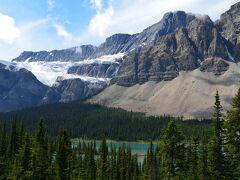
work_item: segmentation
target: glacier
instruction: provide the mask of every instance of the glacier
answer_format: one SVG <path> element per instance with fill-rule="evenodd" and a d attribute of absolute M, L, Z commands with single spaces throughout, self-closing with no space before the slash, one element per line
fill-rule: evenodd
<path fill-rule="evenodd" d="M 73 66 L 88 64 L 105 64 L 118 63 L 118 60 L 123 58 L 124 54 L 125 53 L 119 53 L 117 54 L 109 55 L 105 55 L 98 58 L 91 59 L 87 59 L 80 61 L 76 62 L 68 61 L 64 62 L 60 61 L 55 61 L 49 62 L 41 61 L 29 62 L 29 59 L 24 60 L 26 61 L 20 62 L 14 62 L 0 61 L 0 63 L 7 65 L 7 66 L 12 65 L 17 69 L 25 68 L 33 73 L 39 81 L 48 86 L 52 86 L 58 82 L 60 78 L 61 80 L 78 78 L 84 81 L 93 82 L 91 83 L 101 82 L 105 82 L 109 83 L 111 79 L 112 78 L 104 78 L 85 76 L 74 74 L 69 74 L 67 73 L 69 68 Z"/>

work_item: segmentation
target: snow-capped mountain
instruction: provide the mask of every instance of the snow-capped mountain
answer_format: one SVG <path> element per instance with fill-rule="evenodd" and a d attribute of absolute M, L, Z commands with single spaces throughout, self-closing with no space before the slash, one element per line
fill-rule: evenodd
<path fill-rule="evenodd" d="M 239 38 L 240 26 L 240 2 L 231 7 L 229 11 L 222 14 L 219 21 L 213 22 L 208 15 L 198 16 L 180 11 L 166 13 L 160 21 L 137 34 L 116 34 L 109 37 L 100 46 L 84 45 L 62 50 L 32 52 L 26 51 L 12 61 L 12 63 L 0 62 L 0 91 L 5 93 L 0 94 L 2 111 L 28 106 L 37 105 L 43 103 L 65 101 L 88 98 L 97 94 L 90 102 L 111 106 L 147 112 L 154 115 L 165 113 L 195 117 L 200 113 L 208 114 L 212 105 L 209 100 L 216 89 L 223 93 L 223 104 L 226 108 L 230 101 L 230 96 L 233 96 L 237 89 L 235 85 L 239 85 L 238 67 L 240 48 Z M 33 84 L 40 84 L 44 87 L 40 98 L 36 101 L 19 105 L 11 106 L 11 102 L 19 101 L 20 97 L 32 92 L 26 87 L 28 83 Z M 5 87 L 9 75 L 17 82 L 20 81 L 17 87 L 12 89 L 12 86 Z M 36 76 L 26 83 L 23 79 L 29 79 L 30 74 Z M 27 72 L 33 72 L 22 74 L 23 68 Z M 163 107 L 157 105 L 164 101 Z M 201 86 L 207 86 L 206 90 Z M 180 104 L 174 101 L 179 100 Z M 21 79 L 23 75 L 27 77 Z M 177 95 L 187 95 L 181 97 Z M 170 98 L 167 93 L 171 94 Z"/>

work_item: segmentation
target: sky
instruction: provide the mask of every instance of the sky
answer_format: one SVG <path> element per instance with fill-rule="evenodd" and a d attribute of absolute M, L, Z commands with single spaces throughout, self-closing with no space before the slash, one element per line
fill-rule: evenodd
<path fill-rule="evenodd" d="M 45 50 L 62 49 L 85 44 L 89 44 L 98 45 L 103 42 L 105 38 L 116 33 L 135 33 L 140 32 L 147 27 L 159 21 L 160 21 L 165 12 L 180 10 L 195 14 L 208 14 L 213 21 L 219 19 L 221 14 L 230 8 L 234 4 L 239 0 L 0 0 L 0 59 L 5 60 L 10 60 L 17 56 L 23 51 L 36 51 Z"/>

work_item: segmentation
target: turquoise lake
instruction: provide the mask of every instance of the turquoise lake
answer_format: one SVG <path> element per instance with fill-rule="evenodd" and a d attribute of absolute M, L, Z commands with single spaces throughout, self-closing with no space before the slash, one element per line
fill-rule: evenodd
<path fill-rule="evenodd" d="M 128 147 L 130 147 L 132 151 L 132 154 L 137 154 L 138 156 L 139 163 L 140 162 L 142 162 L 144 158 L 144 156 L 147 152 L 147 150 L 148 150 L 150 146 L 150 142 L 130 142 L 114 141 L 109 140 L 108 139 L 107 144 L 110 150 L 111 146 L 112 147 L 118 148 L 123 146 Z M 96 141 L 96 148 L 98 149 L 100 147 L 101 141 Z M 156 147 L 156 144 L 155 143 L 152 145 Z M 91 141 L 85 141 L 87 143 Z"/>

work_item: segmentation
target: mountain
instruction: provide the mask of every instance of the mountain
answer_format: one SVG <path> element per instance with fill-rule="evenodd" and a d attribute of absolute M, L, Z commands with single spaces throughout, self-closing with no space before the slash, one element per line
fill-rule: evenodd
<path fill-rule="evenodd" d="M 136 111 L 146 112 L 152 115 L 166 114 L 179 115 L 202 118 L 211 116 L 215 91 L 219 90 L 222 100 L 222 104 L 225 110 L 229 109 L 230 101 L 240 86 L 239 61 L 239 47 L 240 9 L 240 2 L 230 7 L 228 11 L 222 14 L 220 20 L 215 23 L 206 15 L 193 18 L 186 26 L 182 26 L 174 31 L 162 36 L 155 40 L 153 45 L 140 47 L 131 52 L 123 58 L 123 62 L 120 66 L 117 74 L 111 81 L 112 85 L 96 96 L 89 100 L 89 102 Z"/>
<path fill-rule="evenodd" d="M 20 54 L 20 56 L 14 59 L 13 60 L 13 61 L 20 62 L 26 61 L 30 62 L 37 61 L 45 61 L 49 62 L 54 61 L 76 61 L 86 59 L 90 57 L 95 50 L 95 47 L 91 45 L 81 45 L 83 46 L 75 47 L 71 48 L 62 50 L 54 50 L 49 52 L 47 51 L 34 52 L 30 51 L 24 51 L 24 52 Z"/>
<path fill-rule="evenodd" d="M 29 71 L 24 68 L 19 68 L 14 64 L 4 64 L 1 60 L 0 67 L 0 112 L 10 111 L 23 108 L 35 106 L 48 103 L 61 102 L 72 101 L 81 99 L 85 99 L 94 95 L 98 93 L 107 86 L 107 82 L 103 81 L 99 81 L 91 82 L 85 80 L 77 79 L 62 79 L 59 77 L 55 84 L 50 87 L 45 85 L 36 78 L 33 73 Z"/>
<path fill-rule="evenodd" d="M 230 61 L 229 52 L 224 39 L 217 30 L 217 28 L 208 16 L 202 16 L 191 21 L 186 27 L 182 26 L 171 33 L 169 33 L 155 41 L 153 46 L 149 46 L 141 47 L 129 53 L 125 58 L 120 66 L 118 73 L 113 79 L 112 82 L 120 85 L 127 85 L 125 86 L 133 85 L 137 83 L 143 83 L 153 79 L 153 81 L 172 80 L 178 76 L 180 71 L 191 71 L 198 68 L 202 71 L 212 72 L 217 75 L 224 73 L 228 68 L 229 64 L 224 61 Z"/>
<path fill-rule="evenodd" d="M 214 22 L 206 15 L 197 16 L 180 11 L 166 13 L 161 20 L 157 23 L 136 34 L 116 34 L 111 36 L 104 42 L 98 46 L 88 45 L 84 45 L 62 50 L 33 52 L 29 51 L 24 52 L 12 61 L 13 65 L 2 65 L 2 69 L 9 71 L 9 75 L 26 69 L 32 72 L 40 82 L 42 86 L 46 86 L 46 90 L 41 92 L 38 99 L 34 104 L 68 101 L 92 97 L 88 101 L 92 103 L 99 103 L 107 106 L 120 107 L 129 110 L 145 112 L 154 115 L 165 114 L 180 115 L 192 117 L 209 117 L 212 107 L 214 94 L 217 88 L 222 96 L 222 103 L 225 109 L 229 108 L 229 103 L 232 97 L 239 87 L 239 70 L 238 63 L 240 60 L 240 41 L 239 37 L 240 27 L 240 2 L 230 7 L 227 12 L 223 13 L 218 21 Z M 4 107 L 1 111 L 10 110 Z M 16 67 L 11 70 L 10 66 Z M 35 81 L 27 83 L 37 83 Z M 5 75 L 5 79 L 9 78 Z"/>
<path fill-rule="evenodd" d="M 22 107 L 28 107 L 38 105 L 43 97 L 45 92 L 47 91 L 48 87 L 44 85 L 39 81 L 37 79 L 31 72 L 24 69 L 17 70 L 13 69 L 11 70 L 6 68 L 6 65 L 0 63 L 0 111 L 8 111 Z"/>
<path fill-rule="evenodd" d="M 40 61 L 45 61 L 49 62 L 54 61 L 80 61 L 85 59 L 89 59 L 98 58 L 105 55 L 110 55 L 117 54 L 121 52 L 127 52 L 141 46 L 148 45 L 152 43 L 160 37 L 169 33 L 173 32 L 178 28 L 187 26 L 195 17 L 194 15 L 188 14 L 182 11 L 175 12 L 170 12 L 165 14 L 161 21 L 151 26 L 144 30 L 140 33 L 131 35 L 127 34 L 115 34 L 107 38 L 105 42 L 100 45 L 101 46 L 96 47 L 92 45 L 84 45 L 76 47 L 63 50 L 45 51 L 34 52 L 28 51 L 23 52 L 19 57 L 12 60 L 18 62 L 29 61 L 27 62 Z"/>

